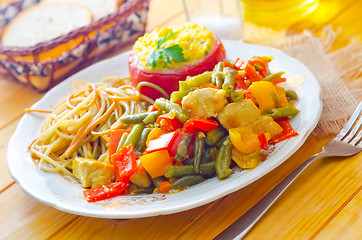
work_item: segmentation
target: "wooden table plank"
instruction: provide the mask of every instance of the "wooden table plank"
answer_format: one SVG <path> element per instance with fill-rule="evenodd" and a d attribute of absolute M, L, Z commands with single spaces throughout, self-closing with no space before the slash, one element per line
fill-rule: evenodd
<path fill-rule="evenodd" d="M 55 234 L 60 228 L 62 229 L 73 221 L 79 217 L 76 215 L 65 213 L 40 203 L 31 198 L 22 191 L 17 184 L 14 184 L 4 192 L 0 194 L 0 218 L 0 239 L 45 239 Z"/>
<path fill-rule="evenodd" d="M 0 129 L 20 118 L 23 115 L 24 109 L 31 106 L 43 96 L 43 94 L 39 93 L 34 90 L 27 87 L 19 83 L 11 81 L 7 79 L 0 78 L 0 87 L 1 91 L 0 98 Z"/>
<path fill-rule="evenodd" d="M 263 235 L 265 239 L 311 239 L 317 235 L 345 205 L 356 192 L 360 191 L 362 184 L 362 163 L 361 161 L 362 154 L 343 159 L 339 158 L 333 158 L 320 160 L 310 166 L 289 188 L 250 233 L 245 239 L 260 239 Z M 354 238 L 359 240 L 362 235 L 362 233 Z M 294 227 L 285 228 L 286 225 Z M 268 233 L 266 238 L 264 233 Z"/>
<path fill-rule="evenodd" d="M 326 225 L 316 237 L 316 239 L 328 239 L 332 240 L 349 239 L 356 239 L 362 237 L 362 189 L 360 188 L 355 196 L 348 202 L 346 206 L 342 208 L 340 212 Z"/>
<path fill-rule="evenodd" d="M 7 147 L 10 137 L 13 133 L 17 125 L 18 121 L 16 121 L 7 126 L 7 127 L 0 130 L 0 137 L 1 135 L 0 142 L 0 188 L 0 192 L 14 182 L 14 181 L 11 177 L 8 171 L 6 161 L 6 155 Z"/>

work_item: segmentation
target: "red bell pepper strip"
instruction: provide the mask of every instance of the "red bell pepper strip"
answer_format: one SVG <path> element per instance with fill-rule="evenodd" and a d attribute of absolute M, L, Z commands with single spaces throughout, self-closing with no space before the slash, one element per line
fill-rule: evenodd
<path fill-rule="evenodd" d="M 179 132 L 178 131 L 174 131 L 166 134 L 163 134 L 159 137 L 150 141 L 149 142 L 147 147 L 145 151 L 148 153 L 149 153 L 161 150 L 169 150 L 178 135 Z"/>
<path fill-rule="evenodd" d="M 270 81 L 274 84 L 275 85 L 276 85 L 283 82 L 286 82 L 286 78 L 282 78 L 278 77 L 280 78 L 276 78 Z"/>
<path fill-rule="evenodd" d="M 290 138 L 295 136 L 299 135 L 292 127 L 289 122 L 290 121 L 282 121 L 278 123 L 283 129 L 283 132 L 271 139 L 269 141 L 270 144 L 274 144 Z"/>
<path fill-rule="evenodd" d="M 177 129 L 182 128 L 183 124 L 182 122 L 173 116 L 172 117 L 170 113 L 166 113 L 166 114 L 161 115 L 157 118 L 156 123 L 159 124 L 161 129 L 167 131 L 174 131 Z"/>
<path fill-rule="evenodd" d="M 237 70 L 243 70 L 245 66 L 245 65 L 244 61 L 239 58 L 237 58 L 234 63 L 232 67 Z"/>
<path fill-rule="evenodd" d="M 263 68 L 257 71 L 260 75 L 261 77 L 265 78 L 267 73 L 267 67 L 265 63 L 266 62 L 261 61 L 263 60 L 257 59 L 251 59 L 253 60 L 249 60 L 248 63 L 249 63 L 253 66 L 255 66 L 255 64 L 257 64 L 261 66 Z"/>
<path fill-rule="evenodd" d="M 245 70 L 245 75 L 247 78 L 248 79 L 253 82 L 255 81 L 259 81 L 263 79 L 262 78 L 259 74 L 255 69 L 255 67 L 248 63 L 247 65 L 246 63 Z"/>
<path fill-rule="evenodd" d="M 113 130 L 110 134 L 109 149 L 109 159 L 111 159 L 111 157 L 117 150 L 119 143 L 120 139 L 124 133 L 130 133 L 130 130 L 122 129 L 115 129 L 117 130 Z"/>
<path fill-rule="evenodd" d="M 179 130 L 176 130 L 175 134 L 176 134 L 175 138 L 173 142 L 170 146 L 168 150 L 170 157 L 175 157 L 175 154 L 176 156 L 178 146 L 184 134 L 184 133 L 181 129 L 177 129 Z"/>
<path fill-rule="evenodd" d="M 235 90 L 239 90 L 241 89 L 245 90 L 249 87 L 250 83 L 247 83 L 246 80 L 245 76 L 239 75 L 237 75 L 236 79 Z M 250 82 L 249 80 L 248 82 Z"/>
<path fill-rule="evenodd" d="M 123 147 L 115 153 L 111 157 L 115 172 L 116 182 L 121 182 L 128 183 L 131 175 L 136 172 L 137 168 L 137 164 L 135 155 L 134 150 L 132 144 L 129 145 L 124 147 Z"/>
<path fill-rule="evenodd" d="M 128 183 L 119 182 L 115 182 L 103 187 L 97 188 L 87 189 L 83 191 L 83 194 L 85 198 L 88 202 L 94 202 L 103 200 L 111 198 L 118 196 L 128 187 Z"/>
<path fill-rule="evenodd" d="M 193 134 L 200 130 L 207 132 L 213 130 L 217 128 L 219 124 L 215 120 L 207 119 L 190 118 L 190 119 L 185 122 L 183 128 L 184 132 Z"/>
<path fill-rule="evenodd" d="M 268 142 L 266 137 L 264 133 L 262 133 L 258 135 L 258 140 L 259 138 L 261 148 L 264 150 L 268 150 Z"/>

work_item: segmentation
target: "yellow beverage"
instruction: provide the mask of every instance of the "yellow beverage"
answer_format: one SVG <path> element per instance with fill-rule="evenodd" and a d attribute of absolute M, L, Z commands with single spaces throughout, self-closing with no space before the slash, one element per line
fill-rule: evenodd
<path fill-rule="evenodd" d="M 252 23 L 258 25 L 274 27 L 285 27 L 306 19 L 317 9 L 319 4 L 319 0 L 241 0 L 243 4 L 244 16 L 244 20 Z"/>

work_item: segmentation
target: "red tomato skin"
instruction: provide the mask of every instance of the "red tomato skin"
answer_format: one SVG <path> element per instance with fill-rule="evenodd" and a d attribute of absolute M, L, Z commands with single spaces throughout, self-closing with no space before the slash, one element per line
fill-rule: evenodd
<path fill-rule="evenodd" d="M 217 63 L 226 59 L 226 54 L 225 49 L 221 42 L 219 38 L 214 35 L 214 45 L 212 52 L 204 59 L 196 65 L 190 63 L 186 66 L 177 68 L 172 72 L 166 68 L 167 72 L 163 71 L 153 72 L 148 71 L 144 71 L 137 67 L 137 59 L 134 55 L 136 54 L 132 50 L 129 57 L 129 67 L 130 77 L 134 86 L 137 86 L 138 83 L 144 81 L 148 82 L 153 83 L 161 87 L 169 94 L 179 89 L 178 81 L 184 81 L 187 76 L 194 76 L 202 73 L 206 71 L 212 71 L 214 67 Z M 141 90 L 142 94 L 154 99 L 164 96 L 162 94 L 152 88 L 144 86 Z"/>

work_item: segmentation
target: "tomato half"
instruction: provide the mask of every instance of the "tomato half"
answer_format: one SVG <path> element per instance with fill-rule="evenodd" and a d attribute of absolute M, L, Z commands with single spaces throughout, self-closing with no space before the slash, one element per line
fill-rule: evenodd
<path fill-rule="evenodd" d="M 218 37 L 214 35 L 214 42 L 212 50 L 206 56 L 195 63 L 185 63 L 182 67 L 165 69 L 157 71 L 145 71 L 139 68 L 138 67 L 137 60 L 132 50 L 129 57 L 129 67 L 130 77 L 134 86 L 143 81 L 154 83 L 162 88 L 169 94 L 170 94 L 174 91 L 178 90 L 179 86 L 178 82 L 185 80 L 187 76 L 194 76 L 202 73 L 206 71 L 211 71 L 217 63 L 226 59 L 226 54 L 225 49 Z M 153 99 L 155 99 L 163 95 L 153 88 L 147 87 L 142 87 L 141 92 L 145 95 Z"/>

